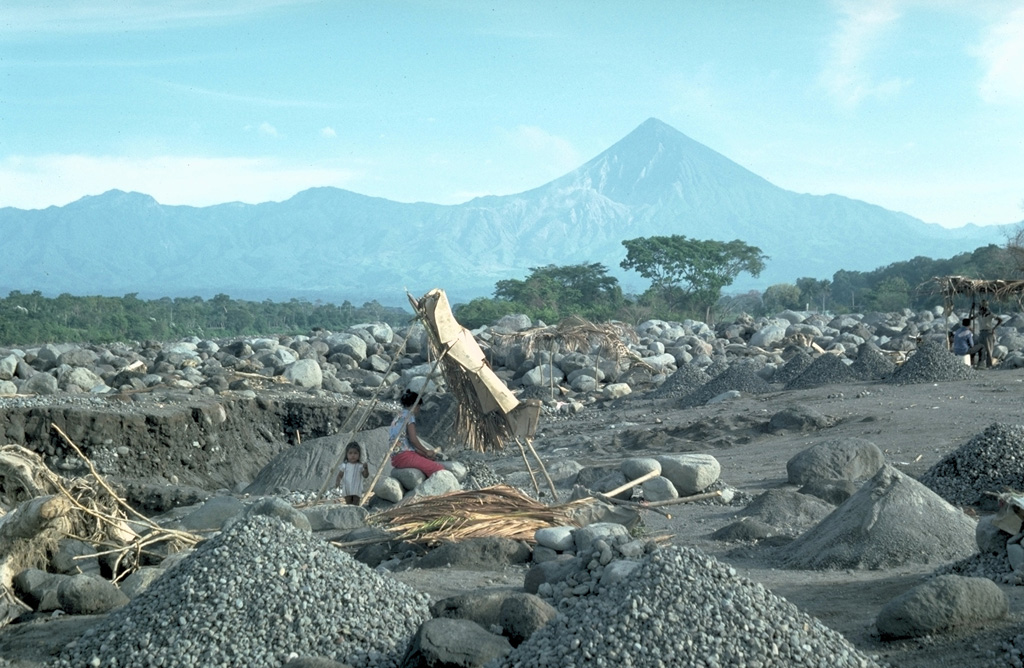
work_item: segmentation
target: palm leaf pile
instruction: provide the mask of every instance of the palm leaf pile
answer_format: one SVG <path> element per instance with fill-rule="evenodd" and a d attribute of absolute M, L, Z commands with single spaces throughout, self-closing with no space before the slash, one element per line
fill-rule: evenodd
<path fill-rule="evenodd" d="M 454 492 L 434 497 L 428 497 L 369 516 L 366 522 L 387 528 L 400 539 L 432 546 L 446 542 L 452 542 L 479 537 L 502 537 L 534 543 L 534 533 L 539 529 L 557 526 L 579 526 L 572 518 L 572 511 L 582 503 L 594 501 L 587 499 L 557 506 L 547 506 L 523 494 L 511 486 L 498 485 L 478 490 Z"/>
<path fill-rule="evenodd" d="M 647 366 L 640 357 L 627 346 L 626 341 L 637 342 L 638 338 L 634 329 L 623 324 L 613 322 L 597 324 L 578 316 L 569 316 L 556 325 L 535 328 L 509 333 L 492 333 L 495 341 L 499 345 L 517 343 L 523 347 L 523 353 L 530 358 L 536 350 L 554 350 L 562 349 L 572 352 L 583 351 L 588 353 L 595 349 L 606 356 L 618 360 L 624 358 L 629 359 L 632 364 Z"/>

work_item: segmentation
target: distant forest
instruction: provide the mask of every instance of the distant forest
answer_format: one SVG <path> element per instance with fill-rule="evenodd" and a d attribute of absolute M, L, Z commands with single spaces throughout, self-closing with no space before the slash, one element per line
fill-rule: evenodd
<path fill-rule="evenodd" d="M 395 326 L 407 325 L 412 318 L 411 311 L 382 306 L 373 300 L 358 307 L 346 301 L 340 305 L 294 299 L 284 303 L 235 300 L 222 293 L 206 301 L 199 297 L 141 300 L 134 294 L 117 297 L 60 295 L 49 299 L 37 291 L 27 294 L 12 290 L 5 299 L 0 299 L 0 345 L 27 345 L 57 342 L 165 341 L 190 336 L 211 339 L 248 335 L 308 333 L 315 328 L 339 331 L 361 322 L 386 322 Z"/>
<path fill-rule="evenodd" d="M 412 312 L 371 301 L 357 307 L 346 301 L 340 305 L 296 299 L 285 302 L 235 300 L 222 293 L 206 301 L 200 297 L 141 300 L 134 293 L 119 297 L 61 295 L 50 299 L 36 291 L 28 294 L 14 291 L 0 301 L 0 345 L 36 345 L 49 342 L 165 341 L 190 336 L 213 339 L 245 335 L 306 334 L 316 328 L 338 331 L 362 322 L 386 322 L 397 327 L 410 323 Z M 941 297 L 933 290 L 932 277 L 961 275 L 977 279 L 1010 279 L 1022 277 L 1016 254 L 1005 247 L 990 245 L 943 260 L 918 257 L 867 272 L 837 271 L 831 279 L 798 278 L 793 284 L 776 284 L 759 291 L 721 296 L 713 313 L 724 321 L 742 312 L 757 316 L 773 314 L 787 308 L 838 313 L 930 308 L 941 304 Z M 613 320 L 635 323 L 652 318 L 671 320 L 703 317 L 702 313 L 679 311 L 640 296 L 621 295 L 615 278 L 606 276 L 600 264 L 537 268 L 526 280 L 509 279 L 496 286 L 495 297 L 478 299 L 453 307 L 460 322 L 471 329 L 487 324 L 508 313 L 522 313 L 551 322 L 574 314 L 597 321 Z M 544 289 L 535 302 L 525 303 L 516 297 L 531 288 L 531 278 L 544 278 Z M 580 293 L 576 274 L 601 283 L 601 290 Z M 966 312 L 970 303 L 956 305 Z"/>

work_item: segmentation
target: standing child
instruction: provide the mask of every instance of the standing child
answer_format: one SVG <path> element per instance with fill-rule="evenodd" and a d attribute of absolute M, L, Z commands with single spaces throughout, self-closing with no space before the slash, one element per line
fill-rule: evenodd
<path fill-rule="evenodd" d="M 363 480 L 368 477 L 368 465 L 362 461 L 361 446 L 354 441 L 346 445 L 345 460 L 337 476 L 335 487 L 341 487 L 346 503 L 352 505 L 358 505 L 362 494 Z"/>

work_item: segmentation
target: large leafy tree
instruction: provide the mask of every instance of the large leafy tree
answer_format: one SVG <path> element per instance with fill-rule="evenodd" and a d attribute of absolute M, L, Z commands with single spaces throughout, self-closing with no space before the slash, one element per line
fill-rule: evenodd
<path fill-rule="evenodd" d="M 601 262 L 561 266 L 551 265 L 531 268 L 531 273 L 525 280 L 509 279 L 496 282 L 495 299 L 519 303 L 536 312 L 548 313 L 547 318 L 563 317 L 573 313 L 594 315 L 611 313 L 622 305 L 623 297 L 621 289 L 616 278 L 607 275 L 607 269 Z"/>
<path fill-rule="evenodd" d="M 680 308 L 695 307 L 705 311 L 705 317 L 710 318 L 710 308 L 719 300 L 722 288 L 732 284 L 739 273 L 746 272 L 756 277 L 763 271 L 767 257 L 758 248 L 737 240 L 728 242 L 692 239 L 682 235 L 643 237 L 623 241 L 628 256 L 619 264 L 624 269 L 636 271 L 651 282 L 651 290 L 660 295 L 668 303 Z"/>

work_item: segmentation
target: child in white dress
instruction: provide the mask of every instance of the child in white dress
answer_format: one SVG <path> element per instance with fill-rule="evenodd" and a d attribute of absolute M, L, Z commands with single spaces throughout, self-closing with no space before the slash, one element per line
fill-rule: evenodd
<path fill-rule="evenodd" d="M 335 487 L 341 487 L 347 504 L 358 505 L 362 496 L 363 480 L 368 477 L 368 465 L 362 461 L 361 447 L 357 442 L 353 441 L 346 446 L 345 459 L 338 473 Z"/>

